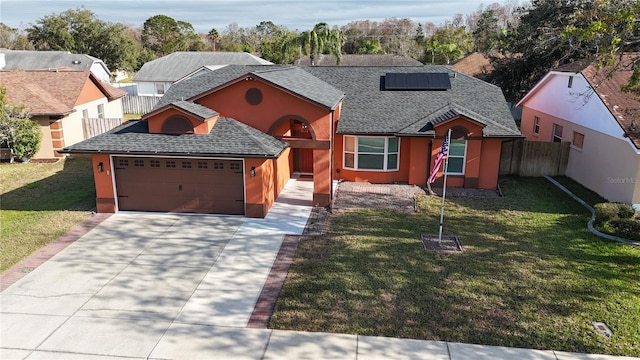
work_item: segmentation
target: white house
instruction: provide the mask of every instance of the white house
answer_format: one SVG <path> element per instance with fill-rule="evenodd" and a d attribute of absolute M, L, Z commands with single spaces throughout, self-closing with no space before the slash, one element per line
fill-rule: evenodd
<path fill-rule="evenodd" d="M 137 84 L 137 96 L 149 96 L 162 97 L 173 83 L 189 75 L 193 75 L 198 72 L 211 70 L 223 65 L 271 65 L 272 63 L 249 53 L 243 52 L 176 52 L 146 63 L 145 63 L 132 80 Z"/>
<path fill-rule="evenodd" d="M 525 97 L 517 104 L 523 108 L 521 127 L 522 134 L 530 141 L 554 141 L 571 142 L 569 159 L 566 175 L 610 201 L 629 203 L 640 210 L 640 100 L 637 95 L 624 92 L 622 88 L 628 81 L 632 71 L 623 65 L 628 65 L 630 57 L 626 56 L 622 63 L 623 67 L 608 75 L 606 69 L 597 69 L 592 62 L 579 62 L 551 71 L 527 93 Z"/>

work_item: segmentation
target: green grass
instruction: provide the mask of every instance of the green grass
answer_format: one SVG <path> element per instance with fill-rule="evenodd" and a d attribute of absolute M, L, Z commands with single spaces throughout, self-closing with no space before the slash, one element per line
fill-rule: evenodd
<path fill-rule="evenodd" d="M 52 164 L 33 163 L 25 164 L 8 164 L 0 166 L 0 194 L 1 198 L 0 209 L 0 239 L 1 243 L 0 258 L 0 271 L 6 270 L 35 251 L 51 242 L 90 216 L 89 210 L 95 207 L 95 192 L 90 160 L 86 158 L 75 158 Z"/>
<path fill-rule="evenodd" d="M 446 204 L 444 233 L 459 235 L 465 249 L 463 254 L 426 253 L 418 239 L 421 233 L 437 233 L 441 199 L 434 197 L 419 198 L 420 213 L 409 214 L 386 210 L 365 210 L 332 215 L 328 233 L 322 236 L 303 238 L 278 301 L 270 324 L 271 328 L 345 333 L 435 340 L 619 355 L 640 355 L 640 249 L 601 240 L 588 232 L 586 226 L 590 213 L 546 180 L 539 178 L 508 178 L 500 180 L 505 198 L 493 199 L 448 198 Z M 592 329 L 590 321 L 605 321 L 615 334 L 609 338 L 599 335 Z"/>

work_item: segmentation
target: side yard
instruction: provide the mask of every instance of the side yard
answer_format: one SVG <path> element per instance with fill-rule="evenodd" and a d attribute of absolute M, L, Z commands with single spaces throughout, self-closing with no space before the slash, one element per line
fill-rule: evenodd
<path fill-rule="evenodd" d="M 0 165 L 0 221 L 1 225 L 0 234 L 1 247 L 0 256 L 0 272 L 9 268 L 38 249 L 48 244 L 78 224 L 90 217 L 90 210 L 95 207 L 95 193 L 90 159 L 76 158 L 51 163 L 7 164 Z"/>
<path fill-rule="evenodd" d="M 418 213 L 387 209 L 336 210 L 330 217 L 326 235 L 303 237 L 276 306 L 269 328 L 373 335 L 607 354 L 640 356 L 640 249 L 604 241 L 592 235 L 585 227 L 590 216 L 584 208 L 543 178 L 506 178 L 501 181 L 504 198 L 447 197 L 444 234 L 458 234 L 465 251 L 458 254 L 426 252 L 418 240 L 421 233 L 437 234 L 441 199 L 437 197 L 420 196 L 417 201 Z M 600 336 L 592 328 L 591 321 L 603 321 L 614 331 L 611 337 Z M 363 204 L 368 197 L 362 193 Z"/>

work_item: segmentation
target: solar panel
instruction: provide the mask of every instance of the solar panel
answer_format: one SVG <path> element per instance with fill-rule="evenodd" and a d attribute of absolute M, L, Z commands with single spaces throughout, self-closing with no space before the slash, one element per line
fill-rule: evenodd
<path fill-rule="evenodd" d="M 386 90 L 444 90 L 451 89 L 451 83 L 448 73 L 385 73 L 384 88 Z"/>

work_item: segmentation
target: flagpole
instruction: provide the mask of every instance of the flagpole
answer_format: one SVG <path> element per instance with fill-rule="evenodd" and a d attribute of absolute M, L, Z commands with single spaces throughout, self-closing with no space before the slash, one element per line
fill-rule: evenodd
<path fill-rule="evenodd" d="M 447 176 L 447 172 L 449 157 L 450 138 L 451 134 L 451 129 L 449 129 L 445 140 L 447 144 L 446 155 L 445 162 L 443 172 L 444 172 L 443 185 L 442 199 L 440 219 L 439 228 L 439 234 L 438 241 L 442 240 L 443 225 L 444 213 L 445 200 L 446 192 Z"/>

